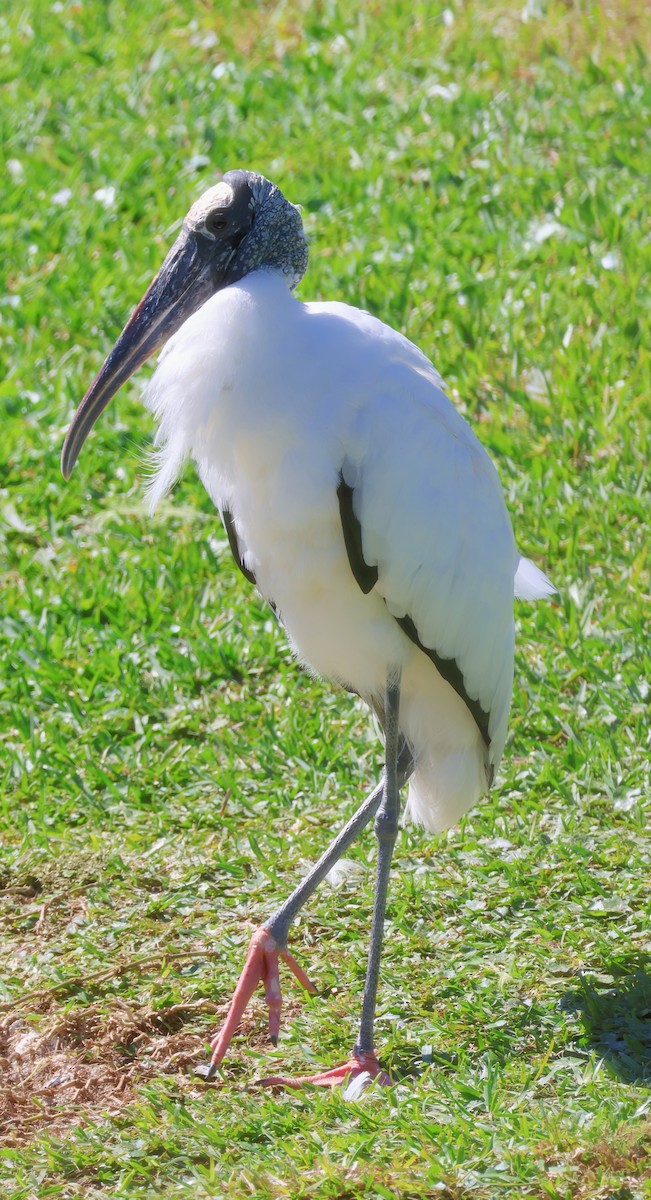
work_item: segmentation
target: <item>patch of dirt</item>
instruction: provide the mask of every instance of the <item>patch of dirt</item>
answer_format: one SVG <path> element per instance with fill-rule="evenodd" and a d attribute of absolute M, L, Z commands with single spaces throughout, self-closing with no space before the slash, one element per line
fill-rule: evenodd
<path fill-rule="evenodd" d="M 116 1115 L 133 1099 L 136 1086 L 160 1074 L 176 1075 L 184 1079 L 206 1060 L 206 1027 L 191 1027 L 198 1015 L 222 1013 L 222 1006 L 203 1000 L 158 1010 L 139 1008 L 117 1000 L 108 1011 L 96 1005 L 64 1011 L 57 1007 L 39 1020 L 38 1027 L 16 1011 L 0 1018 L 0 1145 L 22 1145 L 42 1128 L 58 1132 L 64 1127 L 81 1121 L 91 1111 Z"/>

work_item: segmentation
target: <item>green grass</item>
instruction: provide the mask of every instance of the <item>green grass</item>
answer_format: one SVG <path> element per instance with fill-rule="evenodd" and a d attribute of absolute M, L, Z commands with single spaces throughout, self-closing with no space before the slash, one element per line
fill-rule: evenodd
<path fill-rule="evenodd" d="M 0 1194 L 14 1199 L 255 1197 L 630 1200 L 651 1196 L 651 942 L 649 938 L 649 351 L 650 20 L 644 3 L 516 3 L 325 3 L 25 2 L 0 13 L 0 118 L 7 164 L 0 177 L 1 459 L 0 740 L 3 1083 L 0 1087 Z M 355 1035 L 368 933 L 375 847 L 369 831 L 349 854 L 362 870 L 337 891 L 322 886 L 293 931 L 292 946 L 322 992 L 305 998 L 287 981 L 284 1032 L 276 1052 L 265 1045 L 263 1004 L 255 1005 L 213 1089 L 192 1074 L 234 984 L 252 927 L 282 899 L 378 776 L 382 752 L 361 704 L 298 672 L 272 616 L 236 573 L 217 519 L 191 470 L 153 521 L 143 507 L 143 464 L 152 428 L 138 400 L 142 374 L 104 414 L 69 485 L 58 474 L 59 448 L 73 409 L 167 248 L 182 213 L 219 170 L 241 165 L 263 170 L 303 207 L 313 258 L 300 295 L 359 303 L 408 334 L 432 357 L 498 464 L 521 548 L 550 572 L 561 592 L 558 605 L 518 606 L 519 640 L 510 738 L 498 788 L 455 830 L 439 839 L 403 831 L 397 849 L 379 1007 L 378 1047 L 400 1084 L 347 1104 L 340 1094 L 267 1094 L 248 1086 L 258 1075 L 341 1061 Z"/>

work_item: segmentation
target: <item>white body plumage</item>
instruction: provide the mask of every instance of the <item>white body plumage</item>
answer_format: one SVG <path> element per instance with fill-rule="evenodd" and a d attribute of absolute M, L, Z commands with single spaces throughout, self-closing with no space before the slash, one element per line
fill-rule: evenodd
<path fill-rule="evenodd" d="M 514 637 L 513 590 L 531 599 L 554 591 L 540 571 L 518 555 L 498 476 L 485 450 L 444 393 L 442 380 L 429 361 L 407 339 L 364 312 L 339 303 L 301 304 L 280 272 L 261 268 L 208 299 L 167 342 L 146 397 L 159 422 L 157 473 L 149 492 L 154 505 L 169 488 L 190 456 L 217 508 L 231 512 L 242 554 L 263 595 L 275 604 L 295 651 L 306 665 L 381 705 L 390 665 L 402 667 L 400 727 L 414 748 L 415 766 L 405 815 L 433 830 L 449 826 L 480 797 L 504 749 L 512 685 Z M 336 490 L 341 473 L 354 492 L 365 560 L 378 568 L 377 584 L 364 595 L 352 572 L 344 541 Z M 414 622 L 421 643 L 459 666 L 468 696 L 488 714 L 489 746 L 467 705 L 395 620 L 407 616 Z"/>
<path fill-rule="evenodd" d="M 157 471 L 150 490 L 152 505 L 171 487 L 185 461 L 191 457 L 223 520 L 235 559 L 280 615 L 298 656 L 312 668 L 356 691 L 369 702 L 384 723 L 384 776 L 287 898 L 252 936 L 249 952 L 223 1026 L 213 1039 L 208 1079 L 216 1074 L 257 983 L 265 984 L 271 1041 L 277 1043 L 281 1011 L 280 960 L 306 988 L 316 990 L 287 947 L 288 931 L 297 913 L 364 826 L 375 816 L 378 856 L 371 936 L 358 1037 L 348 1062 L 302 1080 L 274 1075 L 262 1082 L 281 1086 L 390 1083 L 374 1051 L 374 1024 L 389 876 L 398 823 L 400 785 L 411 778 L 406 816 L 435 831 L 453 823 L 490 785 L 504 748 L 512 686 L 514 642 L 513 595 L 534 599 L 555 590 L 543 574 L 517 552 L 497 473 L 484 449 L 445 395 L 441 379 L 427 359 L 405 338 L 365 313 L 341 304 L 302 304 L 291 294 L 308 267 L 307 245 L 299 212 L 273 183 L 253 171 L 231 170 L 193 204 L 173 245 L 82 400 L 72 420 L 62 451 L 62 473 L 68 478 L 92 426 L 116 392 L 148 357 L 165 345 L 147 397 L 159 422 Z"/>

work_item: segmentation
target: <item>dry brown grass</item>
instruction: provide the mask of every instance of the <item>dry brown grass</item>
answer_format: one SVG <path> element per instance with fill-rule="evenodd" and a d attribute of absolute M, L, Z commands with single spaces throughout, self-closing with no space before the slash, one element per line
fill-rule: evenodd
<path fill-rule="evenodd" d="M 187 1086 L 189 1073 L 206 1058 L 205 1031 L 193 1024 L 198 1015 L 219 1013 L 219 1007 L 205 999 L 160 1010 L 140 1008 L 115 1000 L 107 1012 L 97 1005 L 65 1010 L 53 1005 L 40 1018 L 37 1024 L 15 1011 L 0 1019 L 0 1065 L 3 1081 L 0 1091 L 0 1145 L 24 1144 L 41 1128 L 57 1132 L 89 1115 L 118 1113 L 133 1099 L 136 1086 L 160 1074 L 177 1076 L 180 1084 Z"/>
<path fill-rule="evenodd" d="M 473 22 L 492 32 L 511 45 L 517 43 L 523 60 L 530 62 L 539 57 L 544 47 L 552 47 L 568 61 L 578 61 L 591 56 L 597 63 L 604 59 L 622 59 L 629 56 L 636 43 L 648 57 L 651 53 L 651 7 L 647 0 L 548 0 L 518 0 L 507 4 L 468 5 L 468 13 Z M 467 7 L 462 4 L 461 15 Z"/>
<path fill-rule="evenodd" d="M 632 47 L 638 44 L 647 55 L 651 55 L 651 7 L 648 0 L 505 0 L 501 3 L 484 0 L 483 4 L 461 0 L 448 6 L 455 13 L 455 21 L 449 35 L 451 40 L 457 37 L 465 22 L 486 32 L 493 32 L 510 46 L 517 45 L 521 63 L 537 60 L 544 46 L 554 47 L 568 61 L 578 61 L 585 57 L 622 59 L 629 55 Z M 309 10 L 313 15 L 321 7 L 312 0 L 295 0 L 291 3 L 279 5 L 273 0 L 251 7 L 247 14 L 247 21 L 238 28 L 234 45 L 237 51 L 247 57 L 258 55 L 264 42 L 269 44 L 264 52 L 278 58 L 299 50 L 306 39 L 305 18 Z M 410 52 L 418 52 L 421 21 L 439 20 L 438 16 L 416 17 L 407 41 Z M 382 11 L 381 3 L 352 5 L 352 12 L 363 7 L 366 18 L 381 23 Z M 212 9 L 207 5 L 205 16 L 207 29 L 213 20 Z"/>
<path fill-rule="evenodd" d="M 542 1148 L 542 1155 L 548 1168 L 564 1164 L 576 1166 L 576 1178 L 564 1193 L 568 1200 L 620 1200 L 639 1195 L 639 1185 L 651 1179 L 651 1119 L 634 1128 L 622 1127 L 613 1132 L 612 1139 L 598 1142 L 589 1148 L 578 1146 L 569 1152 L 553 1147 Z M 613 1191 L 613 1176 L 617 1176 L 617 1191 Z"/>

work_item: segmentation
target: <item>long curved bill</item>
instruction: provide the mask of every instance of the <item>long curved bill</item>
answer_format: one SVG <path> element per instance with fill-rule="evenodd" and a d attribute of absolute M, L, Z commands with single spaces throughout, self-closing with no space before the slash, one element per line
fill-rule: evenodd
<path fill-rule="evenodd" d="M 161 268 L 132 314 L 117 341 L 77 409 L 66 436 L 61 455 L 61 469 L 65 480 L 69 478 L 84 443 L 93 426 L 111 399 L 139 366 L 164 344 L 192 313 L 202 305 L 216 289 L 213 266 L 202 242 L 184 229 L 170 250 Z"/>

